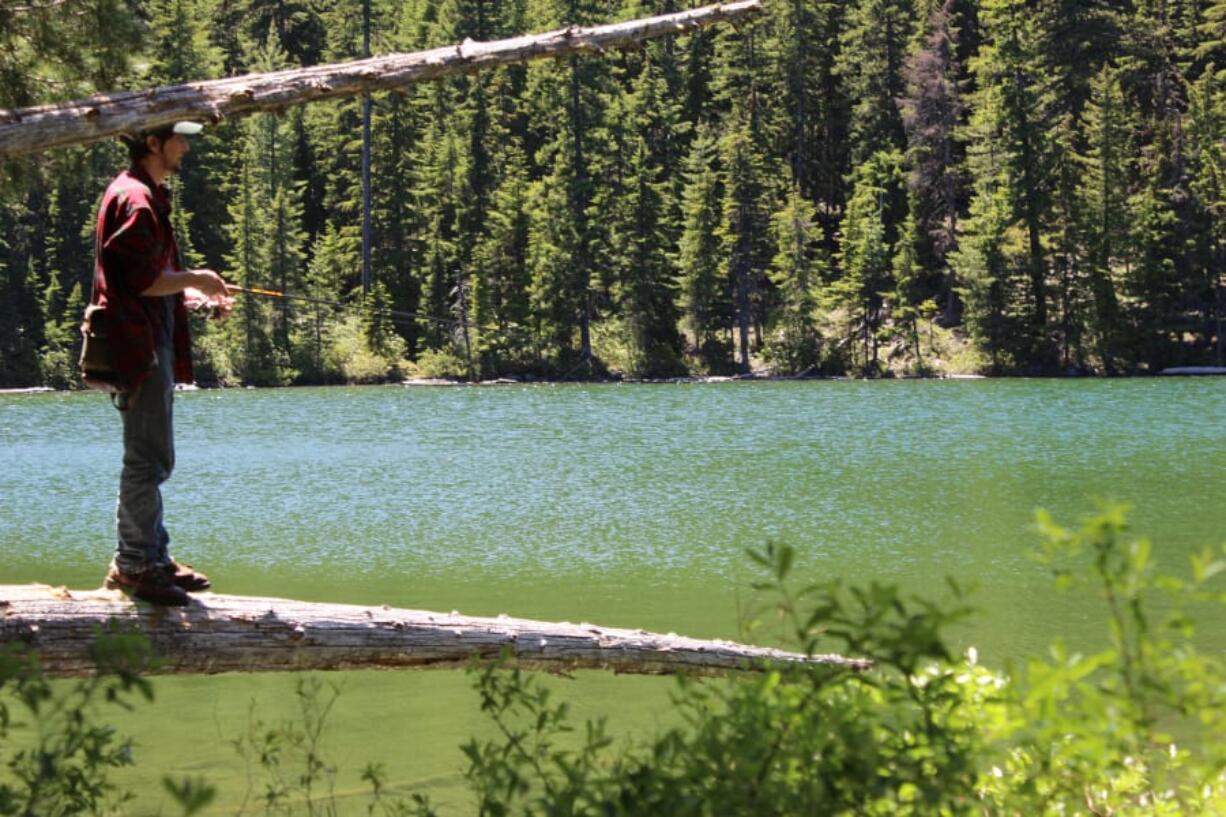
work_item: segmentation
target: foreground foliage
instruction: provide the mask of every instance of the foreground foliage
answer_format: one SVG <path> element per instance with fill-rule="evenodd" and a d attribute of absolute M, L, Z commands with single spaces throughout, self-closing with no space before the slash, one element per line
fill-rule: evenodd
<path fill-rule="evenodd" d="M 99 635 L 93 654 L 99 670 L 95 676 L 63 686 L 54 686 L 41 672 L 36 653 L 21 649 L 0 651 L 0 762 L 4 773 L 0 780 L 0 815 L 51 817 L 104 812 L 127 801 L 131 795 L 118 791 L 107 779 L 107 770 L 133 763 L 132 744 L 96 714 L 96 706 L 104 703 L 108 709 L 130 708 L 134 699 L 152 700 L 152 686 L 140 674 L 148 667 L 148 645 L 139 637 L 108 633 Z"/>
<path fill-rule="evenodd" d="M 569 748 L 567 712 L 533 676 L 487 667 L 477 677 L 483 708 L 502 731 L 502 740 L 468 743 L 469 775 L 484 815 L 736 814 L 907 815 L 985 814 L 1084 815 L 1226 814 L 1226 731 L 1226 673 L 1220 661 L 1197 651 L 1191 608 L 1220 612 L 1226 596 L 1206 584 L 1226 566 L 1207 552 L 1193 556 L 1190 580 L 1154 575 L 1148 540 L 1129 535 L 1123 508 L 1112 505 L 1072 532 L 1040 515 L 1044 559 L 1063 585 L 1100 592 L 1106 606 L 1109 648 L 1092 655 L 1072 654 L 1057 642 L 1047 658 L 1032 658 L 999 674 L 977 665 L 973 649 L 965 658 L 953 655 L 943 630 L 970 614 L 955 584 L 943 604 L 907 597 L 885 584 L 852 589 L 835 582 L 793 589 L 789 581 L 793 550 L 774 546 L 755 556 L 772 574 L 760 587 L 778 597 L 774 611 L 796 647 L 872 657 L 877 667 L 869 672 L 790 668 L 718 685 L 682 680 L 674 697 L 684 724 L 630 750 L 615 748 L 600 723 L 586 723 L 579 748 Z"/>
<path fill-rule="evenodd" d="M 773 545 L 752 555 L 767 575 L 756 587 L 770 603 L 756 618 L 758 638 L 777 633 L 787 645 L 810 653 L 835 651 L 874 659 L 870 672 L 825 667 L 786 667 L 712 683 L 679 677 L 673 698 L 681 723 L 659 735 L 615 743 L 602 720 L 578 725 L 539 676 L 490 664 L 473 669 L 481 707 L 496 729 L 496 737 L 463 745 L 477 811 L 483 815 L 971 815 L 1223 815 L 1226 803 L 1226 669 L 1219 658 L 1198 650 L 1196 619 L 1219 620 L 1226 598 L 1219 586 L 1226 563 L 1209 549 L 1192 555 L 1188 578 L 1158 574 L 1150 559 L 1150 541 L 1130 533 L 1124 508 L 1112 504 L 1070 531 L 1040 512 L 1041 559 L 1062 587 L 1102 598 L 1106 649 L 1086 656 L 1055 642 L 1047 656 L 1012 662 L 1001 672 L 979 666 L 974 648 L 957 655 L 947 633 L 974 614 L 955 581 L 941 602 L 908 595 L 889 584 L 849 587 L 838 581 L 796 586 L 793 548 Z M 31 655 L 8 654 L 0 670 L 0 738 L 8 737 L 14 705 L 31 714 L 37 749 L 3 750 L 7 778 L 0 782 L 0 814 L 59 815 L 98 813 L 123 797 L 106 783 L 106 769 L 132 760 L 128 748 L 111 729 L 94 724 L 85 703 L 100 697 L 122 703 L 129 692 L 151 693 L 136 673 L 132 642 L 102 649 L 99 676 L 53 695 Z M 337 771 L 323 744 L 324 727 L 338 690 L 310 678 L 298 680 L 301 722 L 268 725 L 255 720 L 233 744 L 263 785 L 253 787 L 239 807 L 271 814 L 337 814 L 331 785 Z M 385 767 L 371 763 L 362 774 L 372 788 L 367 813 L 423 817 L 438 813 L 420 793 L 406 799 L 387 787 Z M 186 815 L 206 806 L 215 792 L 202 780 L 167 781 L 165 786 Z"/>

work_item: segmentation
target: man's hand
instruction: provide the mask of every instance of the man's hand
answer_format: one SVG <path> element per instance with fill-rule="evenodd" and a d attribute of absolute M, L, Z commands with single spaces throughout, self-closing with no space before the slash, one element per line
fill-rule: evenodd
<path fill-rule="evenodd" d="M 211 298 L 226 297 L 230 294 L 229 287 L 219 274 L 209 269 L 197 269 L 191 271 L 191 287 L 195 288 Z"/>
<path fill-rule="evenodd" d="M 209 312 L 214 319 L 222 320 L 229 316 L 233 308 L 234 300 L 228 295 L 213 297 L 207 295 L 201 290 L 194 287 L 189 287 L 184 290 L 185 303 L 188 309 L 193 311 L 202 310 Z"/>

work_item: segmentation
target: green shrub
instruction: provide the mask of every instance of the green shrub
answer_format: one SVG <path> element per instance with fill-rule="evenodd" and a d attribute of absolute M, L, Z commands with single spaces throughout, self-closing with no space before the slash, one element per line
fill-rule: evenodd
<path fill-rule="evenodd" d="M 611 317 L 591 324 L 591 343 L 594 357 L 592 374 L 599 375 L 612 372 L 634 379 L 666 378 L 683 376 L 688 373 L 679 350 L 672 348 L 670 343 L 651 338 L 646 329 L 623 317 Z M 565 361 L 559 361 L 560 365 L 565 366 Z"/>
<path fill-rule="evenodd" d="M 255 718 L 253 706 L 247 732 L 232 742 L 236 751 L 248 766 L 249 787 L 243 801 L 257 800 L 262 802 L 265 813 L 279 815 L 306 814 L 312 817 L 334 817 L 338 813 L 335 792 L 336 764 L 325 755 L 324 738 L 330 714 L 340 693 L 339 687 L 324 682 L 313 676 L 301 676 L 296 681 L 295 694 L 299 707 L 299 720 L 268 724 Z M 263 772 L 263 788 L 259 792 L 254 788 L 252 769 L 258 766 Z"/>
<path fill-rule="evenodd" d="M 57 817 L 87 813 L 101 813 L 118 807 L 132 796 L 119 790 L 108 780 L 107 770 L 132 764 L 131 741 L 121 738 L 116 729 L 98 716 L 99 704 L 129 708 L 132 698 L 152 699 L 152 686 L 139 675 L 147 667 L 149 655 L 146 642 L 137 636 L 113 633 L 100 635 L 93 647 L 97 673 L 68 685 L 55 685 L 43 674 L 37 654 L 18 645 L 0 649 L 0 763 L 6 774 L 0 781 L 0 815 L 21 815 L 25 817 Z"/>
<path fill-rule="evenodd" d="M 332 379 L 331 373 L 339 373 L 341 379 L 349 383 L 373 383 L 384 382 L 398 375 L 405 364 L 400 359 L 403 349 L 403 341 L 397 337 L 398 344 L 388 344 L 390 350 L 386 355 L 370 349 L 362 316 L 352 316 L 330 328 L 327 335 L 327 347 L 324 354 L 323 373 L 325 379 Z"/>
<path fill-rule="evenodd" d="M 707 338 L 700 346 L 689 348 L 684 359 L 687 368 L 695 374 L 711 376 L 726 376 L 738 373 L 739 368 L 735 360 L 733 343 L 724 336 Z"/>
<path fill-rule="evenodd" d="M 212 326 L 204 319 L 192 317 L 193 341 L 192 348 L 195 379 L 199 383 L 209 385 L 237 385 L 241 380 L 240 372 L 231 356 L 232 347 L 227 342 L 223 331 Z"/>
<path fill-rule="evenodd" d="M 993 673 L 951 652 L 942 632 L 970 612 L 956 583 L 942 604 L 907 596 L 889 584 L 850 589 L 835 581 L 793 590 L 789 581 L 793 550 L 775 546 L 753 556 L 770 571 L 758 588 L 774 596 L 773 618 L 785 624 L 791 645 L 812 654 L 829 650 L 872 658 L 876 666 L 866 673 L 818 666 L 779 668 L 713 685 L 681 678 L 674 699 L 684 725 L 632 746 L 614 748 L 601 722 L 588 722 L 574 747 L 568 713 L 533 676 L 488 666 L 476 676 L 483 707 L 502 737 L 467 743 L 468 772 L 482 815 L 792 815 L 1195 815 L 1226 814 L 1226 675 L 1219 659 L 1197 652 L 1188 601 L 1221 609 L 1226 597 L 1206 584 L 1226 566 L 1206 551 L 1193 557 L 1191 579 L 1154 576 L 1147 540 L 1129 536 L 1123 509 L 1109 505 L 1073 533 L 1039 515 L 1044 541 L 1042 555 L 1063 585 L 1092 584 L 1104 598 L 1109 648 L 1091 656 L 1071 655 L 1057 643 L 1050 659 L 1034 659 L 1007 673 Z M 1155 600 L 1170 611 L 1158 626 L 1149 612 Z"/>
<path fill-rule="evenodd" d="M 805 332 L 793 325 L 782 323 L 778 326 L 771 328 L 762 351 L 763 358 L 774 375 L 802 375 L 811 373 L 820 368 L 822 362 L 821 338 L 815 331 Z"/>
<path fill-rule="evenodd" d="M 1220 659 L 1197 650 L 1193 609 L 1221 615 L 1226 593 L 1210 589 L 1209 582 L 1226 568 L 1209 549 L 1192 555 L 1189 579 L 1155 574 L 1149 539 L 1130 535 L 1123 506 L 1105 506 L 1076 532 L 1059 527 L 1043 512 L 1037 518 L 1045 539 L 1040 556 L 1061 586 L 1079 592 L 1096 591 L 1103 600 L 1107 622 L 1107 649 L 1089 656 L 1070 654 L 1060 641 L 1053 645 L 1050 659 L 1032 658 L 1010 674 L 1009 693 L 988 732 L 1000 761 L 982 776 L 983 797 L 1001 813 L 1149 815 L 1226 815 L 1226 672 Z M 1093 570 L 1082 567 L 1088 555 Z"/>
<path fill-rule="evenodd" d="M 463 358 L 448 348 L 440 350 L 425 350 L 419 354 L 416 360 L 410 367 L 409 373 L 415 377 L 426 379 L 445 379 L 462 380 L 467 379 L 469 370 Z"/>
<path fill-rule="evenodd" d="M 553 704 L 549 693 L 533 676 L 486 667 L 477 678 L 483 707 L 503 738 L 467 744 L 468 774 L 479 798 L 480 814 L 669 815 L 742 814 L 919 814 L 939 803 L 963 811 L 974 801 L 980 733 L 964 708 L 966 667 L 952 657 L 939 631 L 968 613 L 958 593 L 946 607 L 906 598 L 886 584 L 848 590 L 835 582 L 794 593 L 786 583 L 794 551 L 773 546 L 753 557 L 771 568 L 771 579 L 759 587 L 778 595 L 774 611 L 801 647 L 814 654 L 820 641 L 834 639 L 848 653 L 871 656 L 877 664 L 870 672 L 821 665 L 780 667 L 721 683 L 703 684 L 682 677 L 673 699 L 684 724 L 631 749 L 614 751 L 602 723 L 587 723 L 578 749 L 566 748 L 563 737 L 570 729 L 566 704 Z"/>
<path fill-rule="evenodd" d="M 72 349 L 57 346 L 44 348 L 39 355 L 38 361 L 40 382 L 44 385 L 57 389 L 68 389 L 79 388 L 81 383 L 77 367 L 77 362 Z"/>

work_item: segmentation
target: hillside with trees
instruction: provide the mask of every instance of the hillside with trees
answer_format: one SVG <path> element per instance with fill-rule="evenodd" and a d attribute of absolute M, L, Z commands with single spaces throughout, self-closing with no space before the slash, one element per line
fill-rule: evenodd
<path fill-rule="evenodd" d="M 174 219 L 187 266 L 211 266 L 236 283 L 299 294 L 313 302 L 243 296 L 226 324 L 195 319 L 199 380 L 234 385 L 380 381 L 405 376 L 657 377 L 751 371 L 875 376 L 959 371 L 995 374 L 1150 373 L 1175 365 L 1223 365 L 1226 288 L 1226 0 L 847 0 L 766 0 L 767 13 L 750 26 L 724 26 L 597 57 L 572 57 L 462 76 L 372 97 L 370 287 L 362 285 L 362 99 L 319 103 L 208 126 L 174 182 Z M 364 53 L 361 0 L 35 0 L 0 6 L 0 107 L 13 108 L 119 88 L 136 88 L 358 58 Z M 101 192 L 127 159 L 118 142 L 48 152 L 5 164 L 0 182 L 0 386 L 73 386 L 80 315 L 90 292 L 94 214 Z M 389 53 L 676 11 L 674 0 L 371 0 L 371 52 Z"/>

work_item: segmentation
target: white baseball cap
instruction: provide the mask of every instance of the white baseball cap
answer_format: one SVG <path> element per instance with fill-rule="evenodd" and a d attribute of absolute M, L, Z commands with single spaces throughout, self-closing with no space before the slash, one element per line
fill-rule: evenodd
<path fill-rule="evenodd" d="M 187 135 L 194 135 L 200 133 L 204 127 L 201 123 L 190 121 L 180 121 L 175 123 L 172 128 L 172 133 Z"/>
<path fill-rule="evenodd" d="M 180 121 L 147 128 L 134 132 L 121 134 L 120 138 L 127 143 L 143 144 L 147 136 L 156 136 L 163 139 L 173 134 L 192 135 L 200 133 L 204 127 L 202 123 L 190 121 Z"/>

